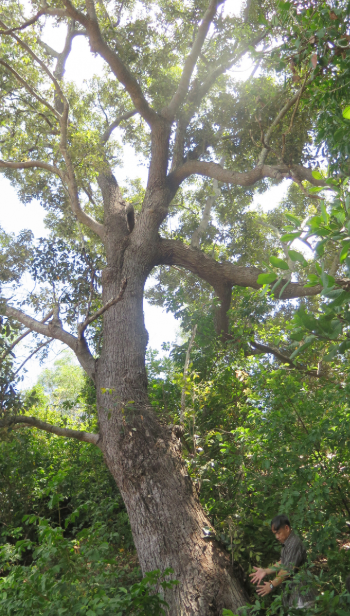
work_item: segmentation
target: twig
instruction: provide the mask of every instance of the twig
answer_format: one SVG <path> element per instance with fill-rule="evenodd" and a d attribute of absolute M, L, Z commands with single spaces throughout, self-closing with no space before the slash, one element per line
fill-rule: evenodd
<path fill-rule="evenodd" d="M 18 373 L 29 360 L 40 350 L 51 342 L 52 342 L 53 338 L 51 338 L 38 346 L 22 363 L 16 371 L 15 370 L 14 377 L 18 374 Z"/>
<path fill-rule="evenodd" d="M 83 337 L 83 334 L 88 325 L 94 321 L 113 305 L 117 303 L 122 299 L 125 289 L 127 285 L 127 279 L 124 279 L 122 283 L 120 291 L 117 297 L 113 298 L 107 302 L 104 306 L 89 317 L 86 318 L 84 322 L 78 325 L 78 338 L 80 341 Z"/>
<path fill-rule="evenodd" d="M 26 331 L 17 338 L 14 341 L 3 353 L 0 357 L 0 362 L 4 361 L 3 360 L 11 351 L 17 344 L 33 331 L 32 329 L 29 329 Z M 53 314 L 53 310 L 51 310 L 43 319 L 40 323 L 45 323 Z"/>
<path fill-rule="evenodd" d="M 180 422 L 182 425 L 184 422 L 185 407 L 186 391 L 186 379 L 188 374 L 188 370 L 190 361 L 190 356 L 191 350 L 193 346 L 197 330 L 197 324 L 193 327 L 192 333 L 187 350 L 186 355 L 183 375 L 184 383 L 181 394 Z"/>

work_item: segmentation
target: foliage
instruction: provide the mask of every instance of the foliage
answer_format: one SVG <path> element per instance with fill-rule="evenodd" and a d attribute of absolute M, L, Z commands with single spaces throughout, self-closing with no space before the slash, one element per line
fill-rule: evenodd
<path fill-rule="evenodd" d="M 74 440 L 63 440 L 51 434 L 21 430 L 9 432 L 0 444 L 0 463 L 2 471 L 0 483 L 1 549 L 0 614 L 5 616 L 35 613 L 44 615 L 69 614 L 99 615 L 112 613 L 146 615 L 163 613 L 163 599 L 156 591 L 172 585 L 170 571 L 150 573 L 141 580 L 126 511 L 114 482 L 104 464 L 101 451 Z M 30 414 L 61 425 L 75 427 L 74 421 L 63 407 L 52 406 L 49 398 L 39 385 L 25 395 Z M 59 361 L 55 370 L 51 372 L 50 385 L 58 385 L 57 395 L 71 390 L 70 357 L 66 355 Z M 81 403 L 79 429 L 93 429 L 89 396 L 89 383 L 79 390 Z M 46 369 L 39 381 L 46 382 L 49 373 Z M 84 415 L 89 424 L 82 423 Z"/>

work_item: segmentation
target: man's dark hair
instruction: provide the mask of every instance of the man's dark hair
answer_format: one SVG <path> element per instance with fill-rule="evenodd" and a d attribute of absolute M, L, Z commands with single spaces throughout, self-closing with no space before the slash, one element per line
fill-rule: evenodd
<path fill-rule="evenodd" d="M 281 514 L 274 517 L 271 522 L 271 529 L 277 531 L 282 527 L 287 526 L 291 529 L 291 525 L 289 519 L 286 515 L 282 514 Z"/>

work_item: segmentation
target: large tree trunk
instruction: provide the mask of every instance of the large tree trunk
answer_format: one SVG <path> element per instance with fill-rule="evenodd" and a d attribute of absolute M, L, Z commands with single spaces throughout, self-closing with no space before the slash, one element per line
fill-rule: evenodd
<path fill-rule="evenodd" d="M 147 379 L 145 367 L 145 352 L 148 338 L 143 319 L 143 290 L 149 267 L 141 257 L 136 258 L 130 245 L 125 250 L 118 266 L 107 268 L 104 273 L 104 297 L 106 301 L 118 294 L 121 282 L 126 276 L 127 286 L 122 300 L 105 314 L 103 351 L 98 362 L 96 378 L 102 448 L 107 464 L 117 483 L 126 506 L 141 567 L 143 572 L 170 567 L 174 570 L 174 577 L 181 583 L 166 593 L 170 616 L 221 616 L 223 607 L 234 610 L 246 602 L 246 596 L 239 583 L 231 574 L 228 555 L 213 541 L 204 539 L 202 529 L 209 523 L 199 502 L 197 494 L 181 458 L 179 440 L 174 429 L 160 424 L 149 404 L 147 393 Z"/>

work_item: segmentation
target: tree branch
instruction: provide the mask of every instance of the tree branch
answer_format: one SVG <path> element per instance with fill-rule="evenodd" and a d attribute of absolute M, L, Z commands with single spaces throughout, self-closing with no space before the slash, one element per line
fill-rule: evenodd
<path fill-rule="evenodd" d="M 13 376 L 15 377 L 20 371 L 27 362 L 39 351 L 47 345 L 52 342 L 53 338 L 50 339 L 40 344 L 28 357 L 24 360 L 16 371 L 15 371 Z"/>
<path fill-rule="evenodd" d="M 64 343 L 72 349 L 80 363 L 89 376 L 94 380 L 95 376 L 95 361 L 89 350 L 87 343 L 84 339 L 79 340 L 74 336 L 57 325 L 52 323 L 47 324 L 47 325 L 27 315 L 20 310 L 10 305 L 6 304 L 6 316 L 13 318 L 21 323 L 31 330 L 36 332 L 49 338 L 54 338 Z"/>
<path fill-rule="evenodd" d="M 39 160 L 20 161 L 6 161 L 0 160 L 0 168 L 18 169 L 37 168 L 41 168 L 45 170 L 55 174 L 62 179 L 62 175 L 59 169 L 54 166 Z"/>
<path fill-rule="evenodd" d="M 105 60 L 120 83 L 122 83 L 130 96 L 136 109 L 150 126 L 159 120 L 157 113 L 150 107 L 145 97 L 139 84 L 127 66 L 123 63 L 118 54 L 113 51 L 104 40 L 100 30 L 93 0 L 85 0 L 88 15 L 85 15 L 76 9 L 70 0 L 62 0 L 68 15 L 83 25 L 86 29 L 90 44 L 91 51 L 98 54 Z"/>
<path fill-rule="evenodd" d="M 289 166 L 285 164 L 273 165 L 260 165 L 246 172 L 232 172 L 222 168 L 218 163 L 193 160 L 186 162 L 180 167 L 168 175 L 168 180 L 173 190 L 176 190 L 183 181 L 192 175 L 200 175 L 212 178 L 225 183 L 242 186 L 251 186 L 261 179 L 267 178 L 271 178 L 275 180 L 280 180 L 288 178 L 293 179 L 306 180 L 316 186 L 325 186 L 325 180 L 315 180 L 312 175 L 312 169 L 297 165 Z"/>
<path fill-rule="evenodd" d="M 114 122 L 108 127 L 101 137 L 101 141 L 104 145 L 107 142 L 110 137 L 112 132 L 118 127 L 123 120 L 126 120 L 137 114 L 139 112 L 135 109 L 132 110 L 118 116 Z"/>
<path fill-rule="evenodd" d="M 185 359 L 183 375 L 184 384 L 182 388 L 181 395 L 180 418 L 180 422 L 183 426 L 184 422 L 186 403 L 186 381 L 188 373 L 188 370 L 190 362 L 190 356 L 191 352 L 194 342 L 197 330 L 197 325 L 196 323 L 193 329 L 187 350 Z"/>
<path fill-rule="evenodd" d="M 233 263 L 227 261 L 222 263 L 216 261 L 211 257 L 200 250 L 191 248 L 177 240 L 159 239 L 158 256 L 157 265 L 176 265 L 185 268 L 210 284 L 214 289 L 219 297 L 225 296 L 228 287 L 236 286 L 247 287 L 255 289 L 259 289 L 263 286 L 257 283 L 257 278 L 262 272 L 258 268 L 246 266 L 239 266 Z M 303 297 L 310 297 L 318 294 L 322 291 L 322 286 L 318 285 L 314 287 L 305 287 L 301 284 L 290 282 L 279 299 L 284 300 Z M 283 287 L 287 280 L 283 280 L 279 288 Z M 275 292 L 275 297 L 278 297 L 278 288 Z"/>
<path fill-rule="evenodd" d="M 249 344 L 262 353 L 275 355 L 274 356 L 278 359 L 284 363 L 290 365 L 291 367 L 304 372 L 311 376 L 315 377 L 319 377 L 318 370 L 307 370 L 301 366 L 295 363 L 287 356 L 286 356 L 277 349 L 255 341 L 250 341 Z"/>
<path fill-rule="evenodd" d="M 68 106 L 68 102 L 55 76 L 51 72 L 44 62 L 34 53 L 30 46 L 26 43 L 18 36 L 12 33 L 11 35 L 16 41 L 33 59 L 42 69 L 53 83 L 57 94 L 63 103 L 64 103 Z M 59 118 L 63 110 L 55 109 L 55 115 L 59 114 Z M 4 22 L 0 21 L 0 25 L 5 26 Z"/>
<path fill-rule="evenodd" d="M 17 338 L 11 344 L 2 354 L 0 357 L 0 362 L 2 362 L 5 357 L 12 351 L 12 349 L 28 335 L 34 330 L 30 329 L 29 329 L 23 333 Z M 42 319 L 41 323 L 45 323 L 52 315 L 53 317 L 53 310 L 52 310 Z"/>
<path fill-rule="evenodd" d="M 204 14 L 202 21 L 198 29 L 198 32 L 189 55 L 185 61 L 183 70 L 177 90 L 169 104 L 166 108 L 162 110 L 162 115 L 167 119 L 171 121 L 173 120 L 177 111 L 184 100 L 188 91 L 192 75 L 207 35 L 210 26 L 216 13 L 218 6 L 226 0 L 211 0 L 207 9 Z"/>
<path fill-rule="evenodd" d="M 38 94 L 19 74 L 16 70 L 11 67 L 8 63 L 1 59 L 0 60 L 0 65 L 4 66 L 16 79 L 36 100 L 46 107 L 55 115 L 58 120 L 60 117 L 58 113 L 52 105 Z"/>
<path fill-rule="evenodd" d="M 0 30 L 0 34 L 5 34 L 3 35 L 11 34 L 16 31 L 24 30 L 25 29 L 36 22 L 40 17 L 46 13 L 46 7 L 43 7 L 31 18 L 25 22 L 21 25 L 13 28 L 8 28 L 5 26 L 0 22 L 0 26 L 5 27 L 5 30 Z"/>
<path fill-rule="evenodd" d="M 0 59 L 0 64 L 4 65 L 29 92 L 40 102 L 48 107 L 54 114 L 59 122 L 61 131 L 60 150 L 66 165 L 67 173 L 63 173 L 57 170 L 58 174 L 62 181 L 66 181 L 71 207 L 73 212 L 81 223 L 87 226 L 103 239 L 104 237 L 104 226 L 84 212 L 80 204 L 78 190 L 73 165 L 67 147 L 67 135 L 68 123 L 69 103 L 62 90 L 58 80 L 63 78 L 64 65 L 71 48 L 71 43 L 74 36 L 74 23 L 69 27 L 63 52 L 59 54 L 55 72 L 57 73 L 55 77 L 45 64 L 32 50 L 24 41 L 14 34 L 10 34 L 17 42 L 39 65 L 53 83 L 55 90 L 55 107 L 53 107 L 35 92 L 23 78 L 10 66 Z M 5 25 L 1 20 L 0 25 Z"/>
<path fill-rule="evenodd" d="M 221 192 L 218 186 L 218 181 L 214 178 L 213 183 L 214 195 L 209 196 L 207 197 L 201 220 L 197 228 L 193 233 L 191 240 L 191 248 L 199 248 L 199 245 L 201 238 L 209 223 L 210 215 L 211 210 L 217 198 L 220 196 Z M 224 165 L 224 158 L 221 158 L 220 165 Z"/>
<path fill-rule="evenodd" d="M 0 428 L 10 428 L 15 425 L 21 425 L 24 427 L 32 427 L 60 436 L 72 438 L 99 446 L 100 435 L 72 429 L 64 428 L 47 423 L 34 417 L 22 415 L 14 415 L 16 416 L 11 416 L 5 419 L 0 419 Z"/>
<path fill-rule="evenodd" d="M 84 322 L 78 325 L 78 338 L 80 341 L 83 337 L 83 334 L 88 325 L 99 317 L 107 310 L 112 306 L 122 300 L 122 298 L 127 285 L 127 281 L 125 278 L 122 283 L 121 288 L 117 297 L 113 298 L 106 303 L 102 308 L 97 311 L 92 315 L 86 318 Z"/>
<path fill-rule="evenodd" d="M 284 105 L 271 124 L 269 128 L 264 136 L 264 145 L 267 146 L 269 145 L 269 141 L 272 134 L 273 130 L 285 116 L 294 104 L 298 103 L 303 92 L 305 88 L 311 81 L 311 79 L 302 85 L 302 86 L 290 100 Z M 269 151 L 269 147 L 264 147 L 261 152 L 258 159 L 258 166 L 264 164 L 266 160 Z"/>
<path fill-rule="evenodd" d="M 188 94 L 187 100 L 188 106 L 186 112 L 181 114 L 176 132 L 174 143 L 174 150 L 171 171 L 173 171 L 183 163 L 184 149 L 184 139 L 187 128 L 191 120 L 197 111 L 202 100 L 214 84 L 217 78 L 231 68 L 235 62 L 240 61 L 247 52 L 254 46 L 258 45 L 267 35 L 268 30 L 258 36 L 255 40 L 249 42 L 249 44 L 236 53 L 238 45 L 237 42 L 234 47 L 235 53 L 225 60 L 220 62 L 215 68 L 211 70 L 200 85 L 195 81 L 191 89 Z"/>

